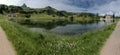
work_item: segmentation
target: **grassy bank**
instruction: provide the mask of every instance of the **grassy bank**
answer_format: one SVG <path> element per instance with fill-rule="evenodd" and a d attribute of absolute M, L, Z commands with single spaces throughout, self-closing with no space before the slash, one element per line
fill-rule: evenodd
<path fill-rule="evenodd" d="M 24 27 L 21 26 L 17 24 L 7 21 L 3 21 L 5 20 L 1 21 L 0 20 L 0 24 L 6 33 L 8 37 L 8 39 L 12 42 L 14 47 L 15 47 L 15 51 L 16 50 L 18 55 L 99 55 L 99 52 L 104 43 L 109 36 L 112 32 L 114 29 L 116 25 L 116 23 L 109 26 L 104 29 L 99 31 L 91 32 L 86 33 L 81 36 L 72 36 L 74 37 L 61 36 L 53 34 L 48 34 L 50 33 L 44 32 L 36 33 L 32 32 Z"/>

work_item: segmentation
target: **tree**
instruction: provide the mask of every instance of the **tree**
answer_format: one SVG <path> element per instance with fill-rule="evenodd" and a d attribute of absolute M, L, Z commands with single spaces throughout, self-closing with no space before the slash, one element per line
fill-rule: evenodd
<path fill-rule="evenodd" d="M 27 18 L 30 18 L 32 16 L 29 14 L 25 14 L 26 19 Z"/>
<path fill-rule="evenodd" d="M 20 7 L 18 6 L 14 6 L 12 5 L 7 8 L 9 8 L 9 12 L 12 13 L 18 13 L 19 11 L 19 13 L 24 10 Z"/>
<path fill-rule="evenodd" d="M 8 12 L 8 6 L 4 5 L 0 5 L 0 13 L 3 14 L 4 12 Z"/>
<path fill-rule="evenodd" d="M 57 11 L 57 15 L 60 16 L 66 16 L 66 14 L 60 11 Z"/>
<path fill-rule="evenodd" d="M 72 15 L 70 18 L 71 23 L 72 22 L 74 21 L 74 17 Z"/>
<path fill-rule="evenodd" d="M 113 14 L 113 18 L 115 18 L 115 14 Z"/>

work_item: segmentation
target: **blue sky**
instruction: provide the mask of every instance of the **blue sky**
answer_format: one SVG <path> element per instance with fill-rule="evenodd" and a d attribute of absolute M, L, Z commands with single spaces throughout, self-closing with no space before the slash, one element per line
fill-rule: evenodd
<path fill-rule="evenodd" d="M 120 15 L 120 6 L 119 8 L 120 4 L 120 0 L 1 0 L 0 3 L 0 4 L 15 5 L 19 5 L 19 6 L 23 4 L 24 3 L 25 3 L 30 7 L 36 8 L 40 8 L 48 6 L 51 6 L 59 10 L 64 10 L 72 12 L 90 12 L 94 13 L 107 14 L 105 13 L 112 14 L 113 12 L 116 13 L 118 15 Z"/>

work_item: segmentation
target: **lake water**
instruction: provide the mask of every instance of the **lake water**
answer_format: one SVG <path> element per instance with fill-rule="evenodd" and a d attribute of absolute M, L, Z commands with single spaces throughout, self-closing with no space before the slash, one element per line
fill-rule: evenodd
<path fill-rule="evenodd" d="M 70 35 L 81 34 L 89 31 L 93 31 L 102 29 L 107 26 L 113 23 L 112 21 L 104 22 L 106 21 L 98 21 L 100 22 L 96 22 L 88 24 L 68 24 L 64 26 L 58 26 L 48 31 L 58 34 L 63 35 Z M 42 31 L 46 29 L 40 28 L 31 28 L 31 30 L 37 31 L 41 31 L 42 29 Z"/>
<path fill-rule="evenodd" d="M 107 26 L 111 24 L 112 24 L 112 22 L 108 22 L 100 21 L 98 22 L 96 22 L 88 24 L 69 24 L 65 26 L 57 26 L 57 27 L 50 30 L 52 32 L 56 33 L 56 34 L 69 35 L 81 34 L 86 32 L 91 31 L 102 29 Z"/>

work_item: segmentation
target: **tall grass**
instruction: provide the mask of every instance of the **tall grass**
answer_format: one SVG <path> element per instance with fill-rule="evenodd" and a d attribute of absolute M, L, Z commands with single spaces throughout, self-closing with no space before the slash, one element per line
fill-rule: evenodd
<path fill-rule="evenodd" d="M 42 36 L 39 34 L 30 32 L 30 31 L 25 28 L 20 26 L 21 25 L 14 24 L 10 22 L 6 21 L 2 21 L 1 23 L 0 21 L 0 24 L 6 33 L 8 37 L 8 38 L 13 44 L 15 48 L 18 52 L 18 55 L 35 55 L 39 53 L 38 50 L 37 52 L 38 47 L 36 43 L 36 39 L 39 39 L 40 40 Z"/>
<path fill-rule="evenodd" d="M 0 24 L 2 28 L 3 28 L 7 35 L 9 40 L 10 40 L 15 48 L 15 51 L 16 49 L 18 55 L 99 55 L 99 52 L 104 43 L 109 36 L 112 32 L 114 29 L 116 25 L 116 23 L 109 26 L 104 29 L 99 31 L 91 32 L 86 33 L 81 36 L 75 36 L 71 37 L 63 36 L 52 34 L 46 32 L 42 32 L 38 33 L 32 32 L 26 28 L 14 23 L 7 21 L 0 21 Z"/>

